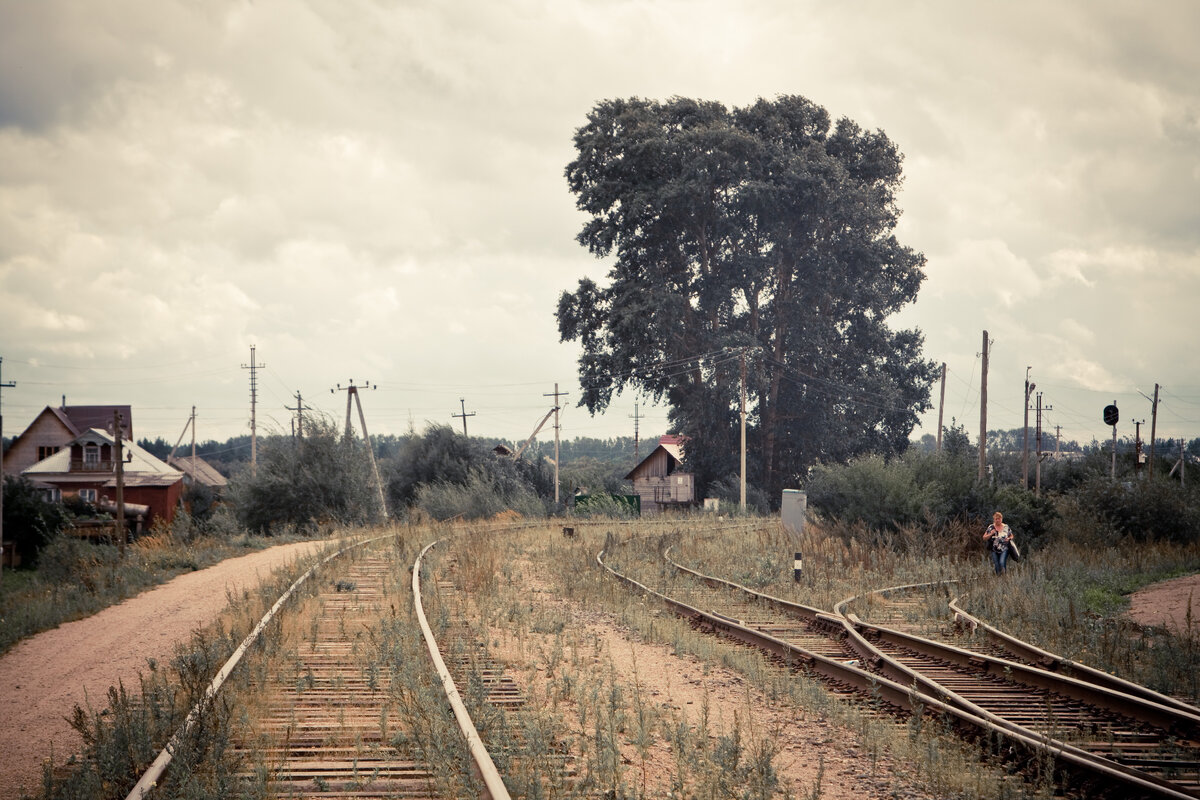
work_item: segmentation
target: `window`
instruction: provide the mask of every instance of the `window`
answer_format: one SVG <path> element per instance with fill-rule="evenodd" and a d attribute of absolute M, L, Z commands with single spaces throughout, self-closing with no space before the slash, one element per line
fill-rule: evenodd
<path fill-rule="evenodd" d="M 100 458 L 99 446 L 92 444 L 85 445 L 84 454 L 84 465 L 98 465 Z"/>
<path fill-rule="evenodd" d="M 60 448 L 56 446 L 37 446 L 37 460 L 40 461 L 51 456 L 60 450 Z"/>
<path fill-rule="evenodd" d="M 97 493 L 95 489 L 79 489 L 79 497 L 83 502 L 94 504 L 96 500 Z"/>

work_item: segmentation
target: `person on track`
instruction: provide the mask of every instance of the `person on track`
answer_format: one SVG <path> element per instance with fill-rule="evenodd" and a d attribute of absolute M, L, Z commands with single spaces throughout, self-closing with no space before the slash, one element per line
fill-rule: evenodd
<path fill-rule="evenodd" d="M 1014 537 L 1010 526 L 1003 522 L 1003 516 L 1000 511 L 996 511 L 993 516 L 993 521 L 984 532 L 983 539 L 990 543 L 990 554 L 996 575 L 1003 574 L 1006 570 L 1010 547 L 1013 543 Z"/>

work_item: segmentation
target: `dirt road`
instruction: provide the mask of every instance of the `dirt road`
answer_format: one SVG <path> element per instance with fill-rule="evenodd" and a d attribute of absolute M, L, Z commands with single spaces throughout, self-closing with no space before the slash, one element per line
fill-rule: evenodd
<path fill-rule="evenodd" d="M 316 552 L 326 543 L 314 541 L 282 545 L 228 560 L 207 569 L 189 573 L 85 619 L 75 621 L 27 639 L 0 658 L 0 798 L 10 800 L 39 787 L 43 761 L 52 753 L 59 762 L 78 750 L 79 739 L 66 720 L 76 704 L 104 705 L 108 688 L 123 680 L 127 687 L 138 686 L 138 672 L 145 672 L 148 658 L 165 664 L 172 657 L 175 645 L 188 639 L 193 631 L 211 622 L 227 605 L 227 591 L 253 586 L 293 560 Z"/>

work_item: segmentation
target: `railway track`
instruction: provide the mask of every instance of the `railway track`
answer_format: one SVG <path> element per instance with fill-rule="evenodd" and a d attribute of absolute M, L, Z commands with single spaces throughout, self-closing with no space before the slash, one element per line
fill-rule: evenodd
<path fill-rule="evenodd" d="M 152 796 L 158 781 L 170 764 L 178 744 L 200 720 L 230 674 L 299 587 L 315 575 L 319 566 L 328 565 L 358 549 L 364 551 L 354 562 L 337 564 L 322 580 L 308 637 L 291 652 L 288 664 L 273 670 L 261 707 L 246 711 L 254 716 L 250 733 L 237 745 L 248 767 L 234 778 L 242 790 L 291 798 L 354 799 L 467 797 L 509 800 L 509 792 L 468 712 L 453 675 L 472 686 L 494 683 L 489 702 L 501 703 L 500 695 L 513 699 L 512 681 L 490 679 L 487 667 L 467 654 L 469 648 L 453 631 L 439 644 L 424 612 L 421 586 L 422 560 L 433 544 L 428 545 L 412 566 L 412 609 L 437 676 L 431 681 L 443 694 L 403 703 L 391 677 L 404 666 L 387 652 L 398 648 L 388 631 L 413 631 L 412 619 L 396 619 L 407 604 L 397 595 L 396 578 L 407 566 L 371 544 L 396 537 L 382 537 L 345 547 L 305 573 L 275 604 L 221 670 L 184 725 L 126 797 L 135 800 Z M 427 759 L 430 748 L 415 746 L 418 739 L 447 741 L 447 731 L 429 731 L 430 718 L 453 715 L 459 738 L 435 764 Z M 439 580 L 438 593 L 450 592 L 450 582 Z M 451 669 L 442 655 L 442 647 L 450 653 Z M 423 734 L 413 729 L 416 722 L 428 728 Z M 440 704 L 449 714 L 431 707 Z"/>
<path fill-rule="evenodd" d="M 875 699 L 882 698 L 900 714 L 937 714 L 962 735 L 988 742 L 1001 742 L 1018 763 L 1051 760 L 1070 777 L 1069 783 L 1089 796 L 1200 798 L 1200 717 L 1183 709 L 1166 707 L 1151 700 L 993 656 L 952 647 L 861 620 L 846 610 L 851 598 L 831 613 L 768 596 L 663 558 L 672 574 L 654 576 L 664 591 L 657 591 L 603 561 L 610 545 L 596 557 L 599 564 L 635 590 L 656 596 L 679 613 L 710 629 L 761 648 L 820 677 L 841 692 L 848 686 Z M 887 612 L 886 619 L 920 618 L 911 607 L 896 606 Z"/>

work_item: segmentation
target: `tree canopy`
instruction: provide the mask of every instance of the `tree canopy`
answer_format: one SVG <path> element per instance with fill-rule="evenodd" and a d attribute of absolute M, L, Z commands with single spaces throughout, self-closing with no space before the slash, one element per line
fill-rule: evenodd
<path fill-rule="evenodd" d="M 607 407 L 615 394 L 629 387 L 669 403 L 673 429 L 692 438 L 687 459 L 705 482 L 736 470 L 741 359 L 746 362 L 753 479 L 772 493 L 797 482 L 817 460 L 842 460 L 864 452 L 902 452 L 920 413 L 928 408 L 935 366 L 921 357 L 922 334 L 915 330 L 891 330 L 886 319 L 915 298 L 923 276 L 924 256 L 899 243 L 893 232 L 900 214 L 894 198 L 902 180 L 900 152 L 882 131 L 865 131 L 847 118 L 832 124 L 827 111 L 801 96 L 786 96 L 740 108 L 682 98 L 662 102 L 639 99 L 603 100 L 574 135 L 577 156 L 565 170 L 579 208 L 590 215 L 577 239 L 598 257 L 616 257 L 604 287 L 587 277 L 558 300 L 557 317 L 562 341 L 580 341 L 581 404 L 594 413 Z"/>

